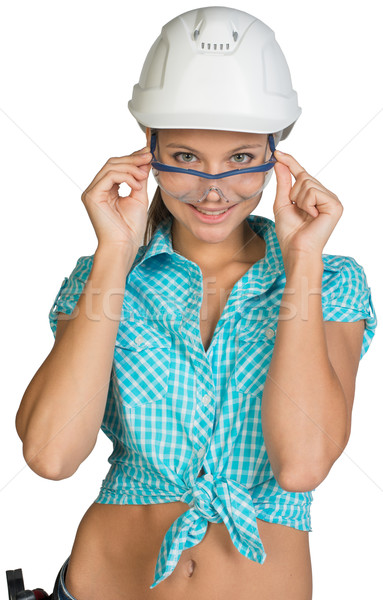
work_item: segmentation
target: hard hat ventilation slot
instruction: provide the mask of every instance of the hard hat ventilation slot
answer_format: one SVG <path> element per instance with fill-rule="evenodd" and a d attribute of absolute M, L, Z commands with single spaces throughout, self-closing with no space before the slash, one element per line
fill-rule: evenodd
<path fill-rule="evenodd" d="M 228 43 L 213 43 L 201 42 L 200 46 L 201 50 L 220 51 L 225 51 L 223 50 L 229 51 L 230 49 L 230 44 Z"/>
<path fill-rule="evenodd" d="M 201 30 L 204 24 L 204 19 L 201 19 L 194 27 L 192 31 L 191 36 L 194 42 L 197 42 L 200 51 L 207 52 L 205 51 L 216 52 L 231 52 L 233 48 L 232 38 L 234 42 L 237 42 L 239 35 L 237 26 L 232 21 L 226 31 L 221 32 L 222 37 L 224 38 L 224 42 L 209 42 L 205 40 L 210 38 L 210 34 L 214 38 L 215 36 L 219 37 L 220 33 L 211 29 L 210 26 L 204 33 L 205 41 L 201 41 Z"/>

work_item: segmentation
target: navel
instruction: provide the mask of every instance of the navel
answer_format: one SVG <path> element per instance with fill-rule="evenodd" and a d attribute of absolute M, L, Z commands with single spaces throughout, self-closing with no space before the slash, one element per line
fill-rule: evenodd
<path fill-rule="evenodd" d="M 195 569 L 196 564 L 194 560 L 191 559 L 187 561 L 185 565 L 186 569 L 186 573 L 188 577 L 192 577 L 193 574 Z"/>

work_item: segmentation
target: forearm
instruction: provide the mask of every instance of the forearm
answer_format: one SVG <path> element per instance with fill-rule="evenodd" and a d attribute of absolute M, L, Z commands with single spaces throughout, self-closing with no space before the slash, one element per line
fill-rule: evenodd
<path fill-rule="evenodd" d="M 64 330 L 44 362 L 30 383 L 23 397 L 17 417 L 19 434 L 23 441 L 25 458 L 36 471 L 71 475 L 94 447 L 104 414 L 113 358 L 114 346 L 120 318 L 127 273 L 134 259 L 135 253 L 123 253 L 108 248 L 95 251 L 92 268 L 82 293 L 72 314 L 67 316 Z"/>
<path fill-rule="evenodd" d="M 321 258 L 313 259 L 303 258 L 295 261 L 286 271 L 286 283 L 280 309 L 274 349 L 264 388 L 262 400 L 262 424 L 264 439 L 272 470 L 280 484 L 293 491 L 306 491 L 315 487 L 327 474 L 333 463 L 341 453 L 345 445 L 347 425 L 347 406 L 342 387 L 328 357 L 323 321 L 321 294 L 323 264 Z"/>

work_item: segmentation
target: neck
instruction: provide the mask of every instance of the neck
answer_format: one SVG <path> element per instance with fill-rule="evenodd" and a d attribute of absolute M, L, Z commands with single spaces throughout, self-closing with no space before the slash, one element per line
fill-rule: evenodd
<path fill-rule="evenodd" d="M 233 263 L 246 263 L 253 264 L 265 256 L 265 249 L 266 245 L 264 239 L 256 234 L 249 225 L 246 219 L 224 240 L 214 243 L 198 239 L 185 227 L 177 220 L 173 219 L 171 230 L 173 250 L 193 262 L 200 266 L 201 270 L 217 271 L 222 270 L 229 265 Z"/>

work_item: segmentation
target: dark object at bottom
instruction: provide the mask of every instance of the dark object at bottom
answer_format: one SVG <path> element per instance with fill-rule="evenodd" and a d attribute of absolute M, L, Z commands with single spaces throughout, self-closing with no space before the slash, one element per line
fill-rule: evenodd
<path fill-rule="evenodd" d="M 22 568 L 14 570 L 7 570 L 6 573 L 8 588 L 9 600 L 41 600 L 46 599 L 53 600 L 55 595 L 50 595 L 41 588 L 37 588 L 33 590 L 25 590 L 22 572 Z"/>

